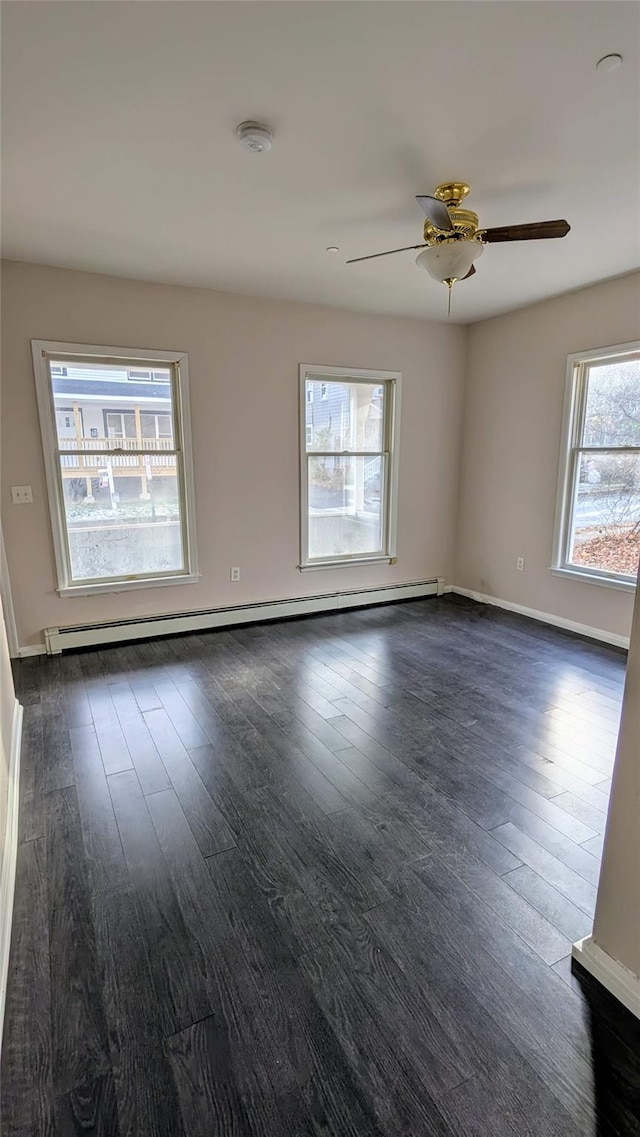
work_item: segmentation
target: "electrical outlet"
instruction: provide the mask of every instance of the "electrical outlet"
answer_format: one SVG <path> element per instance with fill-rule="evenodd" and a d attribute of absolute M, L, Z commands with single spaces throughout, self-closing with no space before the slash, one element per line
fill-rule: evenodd
<path fill-rule="evenodd" d="M 25 486 L 12 486 L 11 490 L 12 504 L 25 504 L 33 502 L 32 488 L 29 484 Z"/>
<path fill-rule="evenodd" d="M 240 567 L 231 567 L 230 572 L 230 579 L 232 582 L 236 582 L 240 581 Z"/>
<path fill-rule="evenodd" d="M 517 571 L 524 571 L 525 567 L 525 561 L 524 557 L 518 557 L 516 563 L 516 567 Z"/>

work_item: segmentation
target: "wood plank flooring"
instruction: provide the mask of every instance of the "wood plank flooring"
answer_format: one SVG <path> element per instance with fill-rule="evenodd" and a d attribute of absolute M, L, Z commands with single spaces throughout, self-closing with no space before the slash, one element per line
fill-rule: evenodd
<path fill-rule="evenodd" d="M 625 655 L 504 612 L 450 597 L 21 662 L 17 690 L 25 708 L 19 859 L 2 1066 L 2 1131 L 5 1137 L 308 1137 L 634 1137 L 640 1134 L 640 1024 L 570 961 L 571 942 L 590 932 L 624 676 Z"/>

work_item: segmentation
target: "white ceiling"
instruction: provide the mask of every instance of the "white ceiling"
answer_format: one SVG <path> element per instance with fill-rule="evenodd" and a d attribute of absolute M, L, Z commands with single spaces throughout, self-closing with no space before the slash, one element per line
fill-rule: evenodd
<path fill-rule="evenodd" d="M 640 263 L 640 5 L 626 2 L 483 2 L 194 2 L 12 1 L 3 3 L 3 250 L 6 257 L 120 275 L 315 302 L 362 310 L 443 319 L 447 292 L 415 265 L 412 252 L 351 267 L 343 263 L 348 258 L 421 241 L 422 216 L 413 199 L 445 180 L 460 179 L 473 185 L 469 203 L 485 226 L 567 217 L 573 229 L 565 240 L 487 247 L 475 277 L 455 289 L 453 318 L 467 323 L 636 268 Z M 258 157 L 239 148 L 234 127 L 248 117 L 268 122 L 275 132 L 273 151 Z M 624 55 L 624 67 L 610 74 L 595 72 L 597 58 L 616 50 Z M 324 252 L 327 245 L 341 246 L 338 257 Z"/>

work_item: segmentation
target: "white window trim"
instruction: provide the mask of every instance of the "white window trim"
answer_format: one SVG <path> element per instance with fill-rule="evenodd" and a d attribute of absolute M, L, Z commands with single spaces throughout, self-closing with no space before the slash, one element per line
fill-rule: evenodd
<path fill-rule="evenodd" d="M 629 592 L 635 592 L 636 582 L 630 578 L 596 569 L 582 568 L 567 561 L 566 554 L 572 519 L 575 447 L 581 445 L 582 411 L 586 390 L 585 377 L 578 372 L 579 365 L 602 361 L 609 361 L 618 356 L 622 357 L 640 351 L 640 340 L 603 348 L 593 349 L 568 355 L 567 360 L 556 507 L 551 571 L 553 575 L 570 580 L 579 581 Z"/>
<path fill-rule="evenodd" d="M 187 353 L 37 340 L 32 340 L 31 344 L 52 528 L 52 534 L 58 583 L 57 592 L 62 597 L 85 596 L 103 593 L 199 582 L 200 576 L 197 567 L 196 524 Z M 181 456 L 184 486 L 180 487 L 185 559 L 185 571 L 178 573 L 107 579 L 89 583 L 73 582 L 71 578 L 61 480 L 57 462 L 58 446 L 54 404 L 47 360 L 49 355 L 86 358 L 92 356 L 120 363 L 124 361 L 149 365 L 168 364 L 175 366 L 177 373 L 175 417 L 176 439 Z"/>
<path fill-rule="evenodd" d="M 399 448 L 402 372 L 306 364 L 299 364 L 299 437 L 300 465 L 300 571 L 305 572 L 362 565 L 395 563 L 397 555 L 397 512 L 398 508 Z M 387 384 L 388 399 L 383 448 L 390 455 L 385 488 L 386 516 L 385 552 L 378 555 L 356 554 L 333 558 L 311 559 L 307 558 L 308 542 L 308 473 L 306 439 L 306 379 L 310 376 L 326 376 L 334 380 L 341 379 L 347 382 L 376 382 L 380 385 Z"/>

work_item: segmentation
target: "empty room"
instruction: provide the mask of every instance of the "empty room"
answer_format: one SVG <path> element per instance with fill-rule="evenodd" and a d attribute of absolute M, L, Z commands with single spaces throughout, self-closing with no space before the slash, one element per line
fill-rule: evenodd
<path fill-rule="evenodd" d="M 640 1137 L 640 603 L 634 607 L 640 550 L 640 3 L 604 0 L 2 0 L 0 535 L 0 1133 L 16 1137 Z"/>

